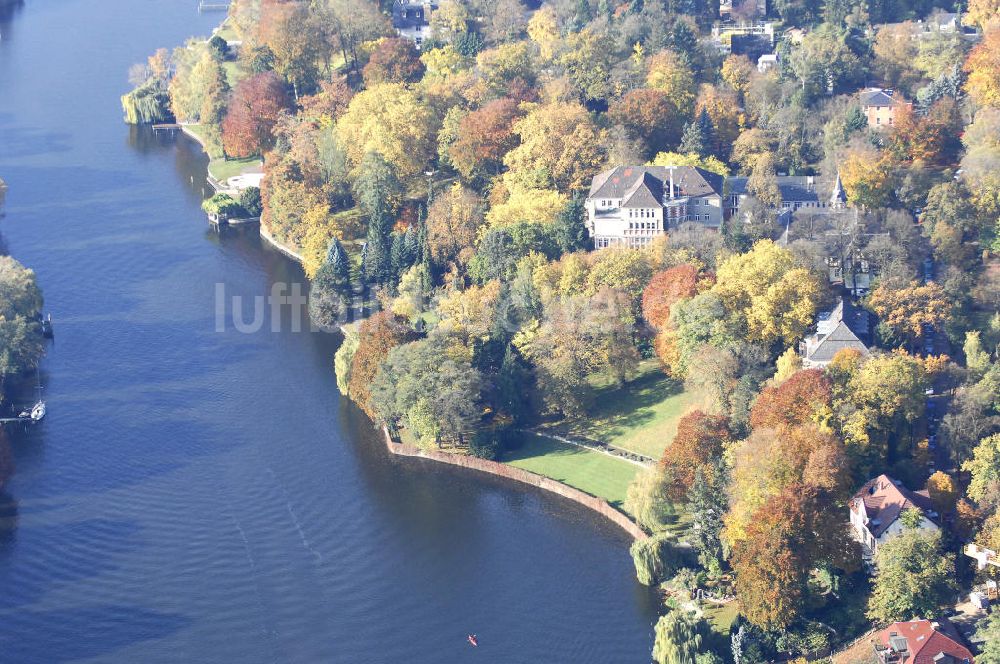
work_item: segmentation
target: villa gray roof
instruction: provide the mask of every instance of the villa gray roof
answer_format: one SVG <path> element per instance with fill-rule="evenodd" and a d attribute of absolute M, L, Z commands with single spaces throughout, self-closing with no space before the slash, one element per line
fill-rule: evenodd
<path fill-rule="evenodd" d="M 437 4 L 420 0 L 396 0 L 393 5 L 392 12 L 392 23 L 394 28 L 398 30 L 425 26 L 429 25 L 430 11 L 437 9 Z"/>
<path fill-rule="evenodd" d="M 621 207 L 630 208 L 649 208 L 662 205 L 664 190 L 664 183 L 659 180 L 652 174 L 645 171 L 641 177 L 636 179 L 635 183 L 624 195 Z"/>
<path fill-rule="evenodd" d="M 663 193 L 668 191 L 671 177 L 670 168 L 662 166 L 617 166 L 594 176 L 589 194 L 590 198 L 623 199 L 623 205 L 627 204 L 630 196 L 636 194 L 640 196 L 631 207 L 639 207 L 638 203 L 649 195 L 656 199 L 655 205 L 662 204 Z M 722 196 L 724 177 L 697 167 L 679 166 L 673 168 L 674 193 L 678 196 L 699 197 L 717 195 Z"/>
<path fill-rule="evenodd" d="M 808 361 L 819 363 L 829 363 L 840 350 L 850 348 L 855 349 L 866 355 L 870 352 L 861 337 L 868 337 L 869 320 L 867 312 L 857 309 L 841 299 L 836 308 L 831 312 L 820 315 L 817 333 L 811 336 L 807 341 L 808 354 L 805 356 Z"/>
<path fill-rule="evenodd" d="M 878 107 L 893 106 L 900 102 L 892 96 L 892 92 L 887 90 L 877 89 L 875 90 L 867 90 L 860 93 L 860 102 L 863 107 L 868 107 L 873 106 Z"/>
<path fill-rule="evenodd" d="M 817 202 L 821 200 L 817 185 L 811 182 L 809 176 L 777 176 L 776 179 L 783 202 Z M 746 195 L 748 177 L 731 177 L 726 180 L 730 195 Z"/>

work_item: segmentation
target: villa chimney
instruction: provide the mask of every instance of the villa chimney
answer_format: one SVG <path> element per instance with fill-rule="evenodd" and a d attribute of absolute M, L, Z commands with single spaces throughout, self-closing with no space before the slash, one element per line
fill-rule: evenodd
<path fill-rule="evenodd" d="M 674 177 L 673 179 L 674 171 L 674 166 L 669 167 L 670 175 L 670 184 L 669 182 L 670 189 L 670 199 L 673 200 L 675 196 L 674 189 Z"/>

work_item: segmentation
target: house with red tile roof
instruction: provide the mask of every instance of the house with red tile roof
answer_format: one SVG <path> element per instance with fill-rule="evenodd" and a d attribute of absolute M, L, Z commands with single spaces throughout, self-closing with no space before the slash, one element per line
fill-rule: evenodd
<path fill-rule="evenodd" d="M 880 664 L 974 664 L 973 655 L 954 626 L 945 619 L 939 621 L 919 620 L 894 623 L 877 634 L 873 644 Z"/>
<path fill-rule="evenodd" d="M 899 481 L 883 474 L 865 483 L 850 501 L 849 505 L 851 526 L 856 538 L 863 544 L 867 558 L 875 555 L 880 546 L 903 531 L 904 526 L 899 517 L 907 510 L 916 509 L 923 515 L 918 528 L 930 530 L 938 530 L 939 526 L 936 522 L 938 515 L 934 512 L 926 490 L 915 492 L 908 489 Z"/>

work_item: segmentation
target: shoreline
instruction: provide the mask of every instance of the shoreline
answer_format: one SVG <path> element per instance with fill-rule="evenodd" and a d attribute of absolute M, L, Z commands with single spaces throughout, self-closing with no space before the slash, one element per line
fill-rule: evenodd
<path fill-rule="evenodd" d="M 604 500 L 551 478 L 495 461 L 437 451 L 428 451 L 392 440 L 387 428 L 383 426 L 382 430 L 387 451 L 394 456 L 408 458 L 421 458 L 458 467 L 466 468 L 534 487 L 569 500 L 587 509 L 617 526 L 635 541 L 647 539 L 648 535 L 638 524 Z M 301 255 L 275 238 L 264 224 L 259 223 L 259 236 L 270 246 L 286 257 L 302 265 L 304 260 Z M 205 144 L 195 133 L 188 131 L 184 125 L 180 125 L 182 133 L 196 141 L 204 152 Z"/>
<path fill-rule="evenodd" d="M 603 517 L 627 533 L 635 541 L 647 539 L 648 535 L 634 521 L 602 499 L 548 477 L 499 462 L 466 455 L 460 455 L 438 451 L 427 451 L 417 447 L 393 440 L 387 428 L 381 427 L 387 451 L 394 456 L 413 458 L 420 458 L 485 473 L 535 487 L 567 499 Z"/>
<path fill-rule="evenodd" d="M 303 256 L 278 240 L 273 236 L 263 223 L 259 223 L 260 236 L 269 245 L 287 257 L 301 265 L 305 262 Z M 211 155 L 209 155 L 205 149 L 205 143 L 196 133 L 189 131 L 186 124 L 178 124 L 182 133 L 196 142 L 211 161 Z M 206 178 L 211 186 L 213 179 L 210 172 L 206 172 Z"/>

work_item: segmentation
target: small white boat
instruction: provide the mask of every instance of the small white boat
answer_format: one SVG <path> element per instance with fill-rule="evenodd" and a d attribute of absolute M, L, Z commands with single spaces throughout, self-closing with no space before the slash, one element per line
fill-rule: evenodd
<path fill-rule="evenodd" d="M 30 418 L 35 422 L 41 421 L 45 417 L 46 411 L 46 405 L 44 401 L 39 401 L 32 409 L 30 413 Z"/>

